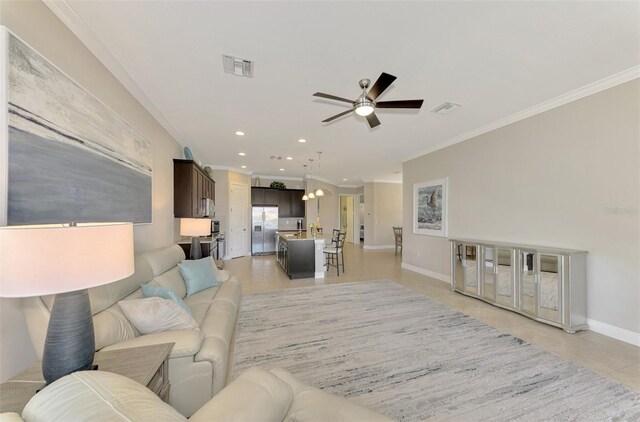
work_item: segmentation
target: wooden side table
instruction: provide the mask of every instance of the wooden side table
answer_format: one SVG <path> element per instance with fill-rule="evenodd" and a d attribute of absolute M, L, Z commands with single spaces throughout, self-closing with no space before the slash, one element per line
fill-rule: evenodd
<path fill-rule="evenodd" d="M 170 387 L 168 375 L 168 357 L 174 343 L 164 343 L 164 344 L 145 346 L 101 352 L 97 352 L 94 359 L 94 364 L 98 365 L 98 370 L 119 374 L 134 380 L 147 387 L 161 398 L 164 402 L 169 402 Z M 0 384 L 0 412 L 15 412 L 21 414 L 28 401 L 40 390 L 46 385 L 42 373 L 41 362 L 37 362 L 31 366 L 4 383 Z"/>

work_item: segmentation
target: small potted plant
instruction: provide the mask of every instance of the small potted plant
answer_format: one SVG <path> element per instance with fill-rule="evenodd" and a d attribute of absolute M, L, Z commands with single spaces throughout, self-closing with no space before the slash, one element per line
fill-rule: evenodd
<path fill-rule="evenodd" d="M 271 188 L 278 189 L 282 189 L 282 190 L 286 189 L 286 185 L 282 182 L 278 181 L 273 181 L 270 185 Z"/>

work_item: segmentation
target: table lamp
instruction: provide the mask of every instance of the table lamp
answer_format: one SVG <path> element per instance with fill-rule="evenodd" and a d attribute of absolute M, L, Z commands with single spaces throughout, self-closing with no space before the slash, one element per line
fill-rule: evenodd
<path fill-rule="evenodd" d="M 180 221 L 180 236 L 191 236 L 190 260 L 202 258 L 202 253 L 199 236 L 207 236 L 211 234 L 211 219 L 183 218 Z"/>
<path fill-rule="evenodd" d="M 133 233 L 132 223 L 72 223 L 0 227 L 0 297 L 15 298 L 55 294 L 43 352 L 42 370 L 45 381 L 49 384 L 62 377 L 76 371 L 91 369 L 95 352 L 95 337 L 88 288 L 99 286 L 125 278 L 134 272 Z"/>

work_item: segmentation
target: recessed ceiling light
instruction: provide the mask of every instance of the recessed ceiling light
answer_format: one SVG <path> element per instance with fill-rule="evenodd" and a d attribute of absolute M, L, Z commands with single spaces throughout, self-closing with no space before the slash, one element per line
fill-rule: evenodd
<path fill-rule="evenodd" d="M 248 167 L 245 165 L 241 165 L 241 168 L 245 169 Z"/>
<path fill-rule="evenodd" d="M 245 156 L 247 154 L 243 152 L 239 152 L 238 155 L 243 156 Z"/>
<path fill-rule="evenodd" d="M 244 136 L 245 134 L 244 132 L 240 131 L 236 131 L 235 134 L 239 136 Z"/>
<path fill-rule="evenodd" d="M 285 158 L 287 159 L 285 160 L 290 160 L 294 159 L 290 156 L 289 156 Z"/>
<path fill-rule="evenodd" d="M 306 140 L 301 138 L 302 139 L 298 139 L 298 142 L 300 143 L 304 143 L 308 142 Z"/>
<path fill-rule="evenodd" d="M 285 171 L 285 169 L 283 168 L 278 169 L 281 171 Z"/>
<path fill-rule="evenodd" d="M 344 178 L 341 180 L 346 181 L 349 179 Z"/>

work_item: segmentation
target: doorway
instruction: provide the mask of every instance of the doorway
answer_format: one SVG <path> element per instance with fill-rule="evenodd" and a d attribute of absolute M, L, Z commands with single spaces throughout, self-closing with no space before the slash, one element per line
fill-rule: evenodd
<path fill-rule="evenodd" d="M 228 247 L 228 258 L 230 259 L 247 255 L 247 247 L 248 243 L 247 239 L 248 205 L 248 188 L 246 184 L 235 183 L 231 183 L 230 187 L 229 204 L 229 224 Z"/>
<path fill-rule="evenodd" d="M 356 210 L 356 203 L 354 195 L 340 195 L 340 230 L 346 233 L 345 240 L 349 243 L 359 244 L 359 230 L 357 230 L 358 224 L 356 220 L 359 219 Z"/>

